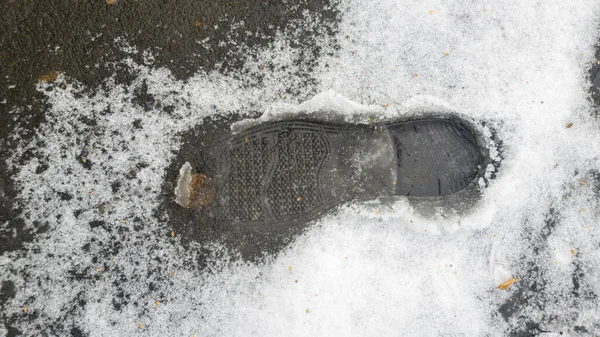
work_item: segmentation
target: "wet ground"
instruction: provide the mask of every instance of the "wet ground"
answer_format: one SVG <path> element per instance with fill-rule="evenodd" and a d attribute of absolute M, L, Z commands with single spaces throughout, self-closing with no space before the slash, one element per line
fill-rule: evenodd
<path fill-rule="evenodd" d="M 13 160 L 21 165 L 35 159 L 42 163 L 38 169 L 42 174 L 47 154 L 38 154 L 34 136 L 45 117 L 48 106 L 45 96 L 35 88 L 39 81 L 54 81 L 55 74 L 61 73 L 80 83 L 90 95 L 104 85 L 106 79 L 114 75 L 118 83 L 130 83 L 137 77 L 136 70 L 123 60 L 130 57 L 138 64 L 145 64 L 144 53 L 131 54 L 125 51 L 129 45 L 153 55 L 152 67 L 167 67 L 177 79 L 186 80 L 195 74 L 215 70 L 225 74 L 240 69 L 243 62 L 239 55 L 241 42 L 249 46 L 265 45 L 273 41 L 277 32 L 287 30 L 290 22 L 301 19 L 306 11 L 320 18 L 325 29 L 318 34 L 335 34 L 337 15 L 335 8 L 323 10 L 328 6 L 327 0 L 289 1 L 151 1 L 25 1 L 7 0 L 0 15 L 0 255 L 12 252 L 27 256 L 24 244 L 33 241 L 49 229 L 41 219 L 32 226 L 25 226 L 13 178 L 19 168 L 9 169 L 6 161 L 18 146 L 31 149 Z M 511 331 L 512 335 L 527 336 L 542 333 L 540 318 L 532 317 L 520 309 L 547 305 L 549 295 L 543 293 L 544 283 L 533 264 L 524 284 L 499 310 L 505 320 L 520 319 L 523 327 Z M 302 51 L 301 60 L 309 66 L 322 52 L 316 47 L 311 48 L 316 32 L 300 32 L 297 45 Z M 73 336 L 89 335 L 89 330 L 76 324 L 57 322 L 39 329 L 49 335 L 62 335 L 67 331 Z M 0 313 L 0 319 L 9 336 L 18 336 L 24 321 L 38 319 Z M 590 98 L 600 112 L 600 62 L 590 66 Z M 146 109 L 160 108 L 167 112 L 170 106 L 161 106 L 142 84 L 135 92 L 136 104 Z M 588 289 L 578 289 L 584 274 L 578 265 L 573 278 L 575 296 L 592 301 L 598 296 Z M 19 290 L 12 281 L 4 281 L 0 289 L 0 311 Z M 540 236 L 550 236 L 560 216 L 549 208 L 545 213 L 545 226 Z M 116 310 L 127 301 L 127 294 L 122 292 L 112 300 Z M 585 334 L 595 327 L 575 326 L 575 332 Z M 530 253 L 535 257 L 542 248 L 536 240 Z M 72 277 L 80 279 L 89 277 L 74 271 Z M 58 196 L 68 202 L 74 196 L 65 194 Z M 599 179 L 597 174 L 591 173 L 590 184 Z M 93 131 L 95 120 L 89 120 L 85 122 Z M 257 116 L 261 112 L 249 110 L 247 116 Z M 89 226 L 101 228 L 107 224 L 98 222 Z M 210 49 L 196 41 L 206 41 Z M 84 308 L 85 300 L 81 299 L 79 306 Z M 138 163 L 138 173 L 145 164 Z M 66 313 L 64 317 L 73 317 L 74 313 Z M 118 184 L 114 184 L 113 191 L 120 189 Z M 600 48 L 595 57 L 600 60 Z M 170 176 L 177 169 L 172 166 Z M 304 81 L 311 82 L 308 74 Z M 92 160 L 84 165 L 93 165 Z"/>
<path fill-rule="evenodd" d="M 285 30 L 287 24 L 302 17 L 303 11 L 318 11 L 324 21 L 335 22 L 335 10 L 322 11 L 328 1 L 241 1 L 189 1 L 166 2 L 160 1 L 115 1 L 110 4 L 103 1 L 9 1 L 2 13 L 2 26 L 0 38 L 1 80 L 0 95 L 2 99 L 0 119 L 0 145 L 3 150 L 0 164 L 1 184 L 0 223 L 9 222 L 0 231 L 3 243 L 0 247 L 0 252 L 18 249 L 22 241 L 31 241 L 36 230 L 25 229 L 12 206 L 16 195 L 11 180 L 15 172 L 8 172 L 4 162 L 10 155 L 13 147 L 31 140 L 36 129 L 44 120 L 44 112 L 47 107 L 42 94 L 36 91 L 35 84 L 45 77 L 60 72 L 80 82 L 92 91 L 116 72 L 118 82 L 129 83 L 136 77 L 135 71 L 122 62 L 125 57 L 133 57 L 136 62 L 143 63 L 143 54 L 133 55 L 124 52 L 119 39 L 125 39 L 140 50 L 149 50 L 154 57 L 153 66 L 168 68 L 178 79 L 185 79 L 199 72 L 207 72 L 215 69 L 227 73 L 240 67 L 240 61 L 236 56 L 236 48 L 242 41 L 249 46 L 269 44 L 278 30 Z M 139 104 L 150 107 L 155 103 L 142 86 L 138 95 Z M 307 49 L 305 61 L 310 62 L 320 51 Z M 305 46 L 316 36 L 300 36 L 298 44 Z M 19 160 L 25 161 L 37 155 L 34 150 Z M 196 42 L 207 39 L 210 49 Z M 13 236 L 13 230 L 18 233 L 14 240 L 4 239 Z M 241 21 L 245 23 L 243 28 L 234 26 Z M 245 31 L 255 32 L 249 37 Z M 13 138 L 18 129 L 18 140 Z M 237 30 L 240 34 L 231 34 Z"/>
<path fill-rule="evenodd" d="M 45 158 L 35 151 L 33 140 L 36 130 L 45 119 L 44 113 L 48 106 L 43 95 L 35 87 L 41 81 L 52 82 L 59 73 L 81 83 L 90 95 L 110 77 L 116 74 L 117 83 L 130 83 L 138 74 L 122 60 L 132 57 L 136 63 L 144 63 L 142 52 L 135 55 L 124 52 L 124 41 L 140 50 L 146 50 L 153 55 L 152 67 L 167 67 L 176 78 L 185 80 L 194 74 L 216 70 L 225 74 L 241 67 L 237 48 L 243 42 L 245 46 L 260 46 L 272 42 L 277 31 L 286 30 L 288 23 L 302 18 L 306 11 L 318 14 L 330 27 L 335 20 L 335 10 L 323 10 L 328 0 L 290 1 L 239 0 L 233 1 L 157 1 L 153 0 L 131 1 L 17 1 L 9 0 L 4 3 L 0 19 L 0 208 L 0 254 L 23 249 L 23 244 L 34 240 L 37 235 L 45 232 L 48 228 L 39 222 L 33 227 L 28 227 L 20 217 L 21 213 L 13 181 L 16 171 L 7 169 L 6 161 L 17 146 L 34 146 L 24 156 L 14 159 L 23 163 L 35 158 L 43 163 Z M 136 95 L 138 105 L 151 109 L 156 103 L 142 85 Z M 11 282 L 4 282 L 0 291 L 0 309 L 17 291 Z M 19 329 L 13 326 L 19 318 L 0 315 L 9 336 L 20 335 Z M 298 46 L 307 47 L 316 36 L 312 34 L 298 36 Z M 307 48 L 304 61 L 309 63 L 319 54 L 319 50 Z M 52 335 L 65 331 L 59 321 L 55 326 L 44 330 Z M 71 331 L 72 336 L 85 335 L 75 326 Z M 67 193 L 62 196 L 67 200 L 73 197 Z M 40 165 L 39 172 L 44 172 L 44 165 Z M 252 110 L 247 115 L 257 115 Z M 112 189 L 118 189 L 118 183 Z"/>

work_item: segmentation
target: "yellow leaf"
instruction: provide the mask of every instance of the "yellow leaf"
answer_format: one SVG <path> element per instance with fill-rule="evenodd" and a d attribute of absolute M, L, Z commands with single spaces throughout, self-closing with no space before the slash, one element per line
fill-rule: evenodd
<path fill-rule="evenodd" d="M 194 25 L 195 27 L 199 27 L 201 24 L 201 22 L 197 21 L 195 21 Z"/>
<path fill-rule="evenodd" d="M 23 312 L 26 313 L 30 310 L 29 309 L 26 305 L 24 308 L 23 306 Z"/>
<path fill-rule="evenodd" d="M 429 11 L 428 14 L 430 14 L 430 15 L 435 13 L 435 9 L 434 11 L 433 9 Z"/>
<path fill-rule="evenodd" d="M 508 289 L 511 285 L 518 281 L 518 280 L 519 279 L 511 278 L 509 279 L 497 287 L 500 288 L 498 289 L 504 290 Z"/>
<path fill-rule="evenodd" d="M 570 250 L 570 251 L 572 255 L 572 256 L 576 256 L 577 254 L 577 252 L 573 250 Z"/>

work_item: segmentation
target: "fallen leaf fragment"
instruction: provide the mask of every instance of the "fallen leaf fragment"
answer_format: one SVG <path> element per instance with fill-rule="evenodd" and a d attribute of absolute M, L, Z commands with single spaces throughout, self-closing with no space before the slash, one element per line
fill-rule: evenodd
<path fill-rule="evenodd" d="M 195 21 L 194 25 L 195 27 L 199 27 L 201 24 L 201 22 L 197 21 Z"/>
<path fill-rule="evenodd" d="M 306 309 L 306 314 L 309 314 L 310 312 L 310 310 L 308 309 Z"/>
<path fill-rule="evenodd" d="M 504 290 L 508 289 L 511 285 L 518 281 L 518 279 L 512 278 L 511 278 L 506 281 L 498 286 L 497 288 L 501 289 L 499 290 Z"/>
<path fill-rule="evenodd" d="M 137 329 L 143 329 L 144 325 L 143 327 L 143 324 L 139 323 L 137 327 L 139 328 Z"/>
<path fill-rule="evenodd" d="M 570 250 L 570 251 L 572 255 L 572 256 L 576 256 L 577 254 L 577 252 L 573 250 Z"/>
<path fill-rule="evenodd" d="M 161 302 L 159 301 L 157 301 L 155 302 L 156 306 L 160 306 L 161 304 Z"/>
<path fill-rule="evenodd" d="M 175 237 L 175 233 L 173 230 L 171 233 L 172 238 L 173 237 Z"/>
<path fill-rule="evenodd" d="M 30 310 L 29 309 L 26 305 L 24 308 L 23 306 L 23 312 L 26 313 Z"/>
<path fill-rule="evenodd" d="M 54 82 L 60 73 L 59 71 L 53 71 L 39 77 L 38 80 L 38 82 Z"/>
<path fill-rule="evenodd" d="M 118 1 L 116 0 L 106 0 L 108 5 L 112 5 L 116 3 Z"/>
<path fill-rule="evenodd" d="M 571 122 L 567 124 L 567 128 L 571 128 L 573 126 L 573 122 L 572 124 Z"/>
<path fill-rule="evenodd" d="M 433 10 L 428 11 L 428 15 L 429 13 L 430 15 L 435 13 L 435 10 L 431 9 Z"/>

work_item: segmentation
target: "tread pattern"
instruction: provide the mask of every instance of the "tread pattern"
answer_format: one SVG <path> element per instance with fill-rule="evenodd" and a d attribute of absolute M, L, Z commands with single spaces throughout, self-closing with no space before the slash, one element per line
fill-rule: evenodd
<path fill-rule="evenodd" d="M 270 183 L 265 191 L 270 209 L 274 218 L 279 219 L 302 214 L 322 204 L 323 200 L 319 182 L 320 170 L 328 155 L 329 149 L 322 135 L 315 132 L 293 130 L 282 133 L 278 136 L 277 149 L 278 149 L 277 160 Z"/>
<path fill-rule="evenodd" d="M 223 201 L 226 217 L 237 222 L 246 222 L 266 219 L 267 213 L 261 202 L 260 190 L 262 181 L 267 174 L 268 166 L 273 149 L 267 138 L 261 137 L 245 142 L 233 147 L 229 154 L 229 172 L 223 192 L 220 196 Z"/>
<path fill-rule="evenodd" d="M 246 223 L 285 219 L 300 216 L 323 205 L 323 196 L 320 182 L 321 170 L 331 152 L 324 132 L 313 126 L 302 125 L 297 127 L 278 128 L 256 133 L 242 139 L 236 138 L 227 154 L 223 152 L 225 179 L 223 188 L 218 192 L 222 216 L 233 223 Z"/>

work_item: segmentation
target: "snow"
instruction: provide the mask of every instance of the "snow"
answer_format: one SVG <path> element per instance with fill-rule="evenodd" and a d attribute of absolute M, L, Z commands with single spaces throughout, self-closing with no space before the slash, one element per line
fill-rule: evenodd
<path fill-rule="evenodd" d="M 11 313 L 22 314 L 24 305 L 35 319 L 20 322 L 19 328 L 28 335 L 61 322 L 67 326 L 78 326 L 92 336 L 144 334 L 149 335 L 225 336 L 400 335 L 502 335 L 522 329 L 526 323 L 539 324 L 541 331 L 569 334 L 584 326 L 590 335 L 600 334 L 600 309 L 596 296 L 600 291 L 599 184 L 600 123 L 593 117 L 586 74 L 594 59 L 594 43 L 598 40 L 599 4 L 595 1 L 545 1 L 423 2 L 342 0 L 337 5 L 341 14 L 337 36 L 318 41 L 325 52 L 311 72 L 296 63 L 300 51 L 291 47 L 295 32 L 282 32 L 275 43 L 263 49 L 241 48 L 247 56 L 246 69 L 236 74 L 201 73 L 185 82 L 177 80 L 167 70 L 122 61 L 141 73 L 130 87 L 112 82 L 89 97 L 77 82 L 60 74 L 58 82 L 68 85 L 45 92 L 51 106 L 38 135 L 48 169 L 37 175 L 38 159 L 21 166 L 17 181 L 25 223 L 47 222 L 49 229 L 28 246 L 28 253 L 12 252 L 0 258 L 0 280 L 12 280 L 19 290 L 7 307 Z M 245 262 L 216 242 L 183 246 L 165 222 L 154 218 L 153 211 L 159 206 L 164 175 L 181 143 L 180 135 L 207 117 L 227 112 L 262 111 L 264 121 L 284 114 L 331 111 L 349 116 L 379 114 L 389 119 L 424 111 L 454 112 L 493 127 L 502 143 L 502 165 L 474 208 L 447 215 L 441 209 L 432 215 L 423 214 L 410 202 L 402 198 L 389 205 L 376 201 L 347 204 L 316 222 L 283 251 L 258 264 Z M 156 106 L 148 112 L 131 100 L 144 82 L 161 107 L 174 106 L 172 113 Z M 256 80 L 258 62 L 273 64 L 273 71 L 263 72 L 263 82 Z M 519 301 L 518 314 L 501 313 L 502 305 Z M 520 280 L 506 291 L 495 288 L 511 277 Z M 317 30 L 317 23 L 308 18 L 298 29 Z M 208 266 L 197 267 L 199 256 L 210 254 Z M 63 201 L 56 192 L 69 193 L 72 199 Z M 85 124 L 82 115 L 96 121 L 96 126 Z M 304 81 L 307 73 L 315 82 Z M 139 119 L 143 128 L 133 127 Z M 104 222 L 90 227 L 90 221 Z"/>

